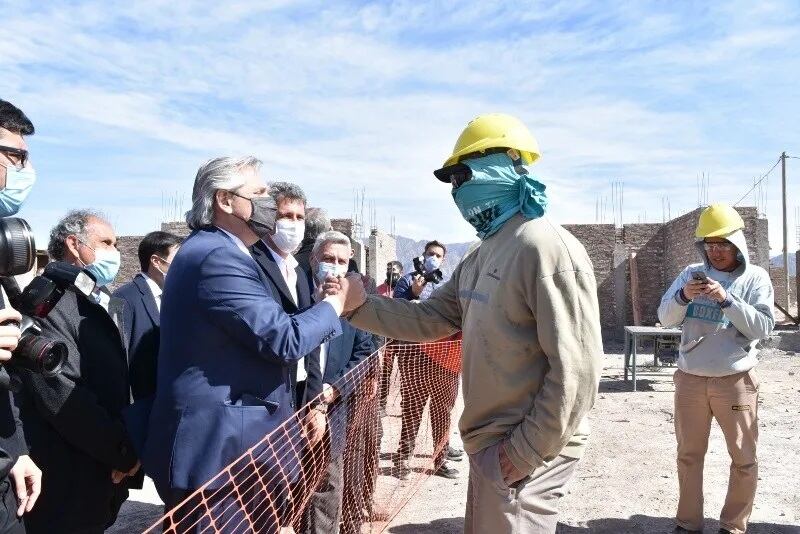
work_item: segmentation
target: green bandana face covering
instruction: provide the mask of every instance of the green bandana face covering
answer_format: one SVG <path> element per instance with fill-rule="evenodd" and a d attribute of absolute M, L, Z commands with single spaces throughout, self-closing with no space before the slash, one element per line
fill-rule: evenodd
<path fill-rule="evenodd" d="M 534 219 L 543 216 L 547 206 L 546 186 L 528 174 L 520 174 L 509 156 L 505 154 L 493 154 L 480 158 L 463 161 L 472 170 L 472 178 L 456 189 L 452 191 L 453 198 L 462 215 L 476 230 L 479 238 L 484 239 L 496 233 L 506 221 L 519 212 L 528 219 Z"/>

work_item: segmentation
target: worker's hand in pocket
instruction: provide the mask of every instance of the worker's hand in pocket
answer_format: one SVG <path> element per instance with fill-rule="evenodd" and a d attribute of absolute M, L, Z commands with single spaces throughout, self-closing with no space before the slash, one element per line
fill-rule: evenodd
<path fill-rule="evenodd" d="M 518 470 L 508 456 L 506 450 L 506 446 L 510 446 L 507 441 L 501 441 L 498 450 L 498 455 L 501 472 L 505 483 L 509 486 L 528 476 L 526 474 Z"/>

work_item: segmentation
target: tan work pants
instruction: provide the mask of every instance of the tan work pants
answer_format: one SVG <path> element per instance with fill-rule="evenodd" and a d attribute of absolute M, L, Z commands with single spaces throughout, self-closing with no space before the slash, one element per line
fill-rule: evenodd
<path fill-rule="evenodd" d="M 720 516 L 720 526 L 736 534 L 744 534 L 752 510 L 756 489 L 758 467 L 756 449 L 758 437 L 757 403 L 758 399 L 758 381 L 753 370 L 724 377 L 705 377 L 693 375 L 679 370 L 674 374 L 675 392 L 675 425 L 677 444 L 677 461 L 680 495 L 676 519 L 678 525 L 690 530 L 703 530 L 703 476 L 704 458 L 707 451 L 712 417 L 716 419 L 724 435 L 731 460 L 728 490 L 724 506 Z"/>
<path fill-rule="evenodd" d="M 558 521 L 558 502 L 565 492 L 565 487 L 575 473 L 578 459 L 560 455 L 546 465 L 536 469 L 527 477 L 509 486 L 503 481 L 498 458 L 499 443 L 469 456 L 470 463 L 469 482 L 465 518 L 464 534 L 555 534 Z"/>

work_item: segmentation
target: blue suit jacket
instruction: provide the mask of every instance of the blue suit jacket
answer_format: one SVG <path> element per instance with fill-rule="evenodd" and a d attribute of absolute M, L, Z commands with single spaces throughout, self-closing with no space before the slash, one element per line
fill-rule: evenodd
<path fill-rule="evenodd" d="M 250 248 L 251 255 L 263 271 L 269 284 L 269 288 L 281 305 L 284 311 L 290 314 L 294 314 L 311 306 L 312 302 L 313 285 L 307 271 L 300 264 L 296 268 L 297 281 L 296 286 L 297 302 L 295 302 L 278 265 L 268 247 L 263 241 L 259 241 Z M 319 358 L 319 346 L 305 357 L 304 362 L 307 375 L 305 393 L 309 400 L 322 392 L 322 379 Z M 296 385 L 297 367 L 296 363 L 290 371 L 290 378 L 294 389 Z M 298 399 L 296 409 L 300 408 L 303 401 Z"/>
<path fill-rule="evenodd" d="M 342 332 L 340 322 L 331 304 L 321 303 L 293 316 L 285 313 L 270 291 L 263 273 L 251 256 L 240 250 L 229 236 L 213 226 L 194 232 L 182 245 L 171 266 L 162 298 L 160 347 L 156 390 L 142 460 L 147 473 L 154 479 L 159 491 L 193 489 L 201 486 L 292 415 L 293 407 L 290 370 L 297 360 Z"/>
<path fill-rule="evenodd" d="M 123 304 L 122 310 L 121 327 L 128 355 L 129 379 L 134 400 L 147 398 L 155 394 L 156 386 L 157 360 L 159 348 L 160 322 L 160 313 L 152 292 L 144 276 L 139 272 L 132 281 L 120 287 L 114 292 L 114 296 L 120 299 Z"/>

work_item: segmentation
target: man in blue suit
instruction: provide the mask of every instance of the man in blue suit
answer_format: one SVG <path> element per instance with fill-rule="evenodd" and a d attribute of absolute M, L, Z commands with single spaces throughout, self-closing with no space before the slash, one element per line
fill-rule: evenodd
<path fill-rule="evenodd" d="M 345 442 L 347 438 L 347 427 L 364 402 L 364 385 L 370 386 L 372 400 L 376 399 L 378 362 L 376 357 L 372 363 L 366 361 L 375 349 L 372 335 L 353 327 L 346 320 L 341 319 L 342 335 L 322 345 L 317 363 L 321 372 L 321 383 L 319 400 L 322 410 L 328 413 L 330 423 L 327 435 L 325 456 L 327 463 L 325 474 L 310 501 L 304 531 L 308 534 L 338 534 L 343 520 L 342 513 L 344 497 L 349 496 L 347 507 L 351 509 L 353 516 L 361 514 L 364 502 L 353 502 L 361 499 L 366 482 L 363 477 L 347 477 L 344 470 Z M 348 265 L 353 252 L 350 240 L 346 235 L 336 231 L 329 231 L 319 235 L 312 249 L 310 264 L 316 283 L 321 285 L 329 275 L 344 276 L 348 271 Z M 371 451 L 358 451 L 364 454 L 348 458 L 348 474 L 360 474 L 367 455 L 378 455 L 377 447 L 373 446 Z M 358 421 L 366 423 L 362 429 L 359 425 L 359 433 L 369 433 L 368 421 Z M 377 416 L 377 403 L 373 402 L 372 410 Z M 312 403 L 318 400 L 309 398 Z M 356 439 L 361 436 L 350 436 Z"/>
<path fill-rule="evenodd" d="M 193 231 L 174 258 L 164 289 L 156 391 L 142 457 L 146 472 L 152 477 L 168 508 L 175 506 L 196 489 L 203 488 L 198 498 L 206 505 L 198 510 L 183 506 L 173 521 L 182 520 L 180 531 L 244 527 L 257 532 L 275 532 L 287 524 L 282 514 L 297 461 L 292 418 L 295 410 L 290 372 L 295 363 L 321 344 L 341 334 L 340 315 L 349 298 L 357 297 L 359 285 L 332 279 L 322 286 L 322 293 L 331 292 L 312 307 L 293 315 L 287 314 L 270 290 L 265 276 L 246 248 L 275 230 L 275 205 L 260 174 L 261 162 L 254 157 L 213 159 L 201 166 L 196 177 L 187 222 Z M 211 480 L 250 449 L 254 448 L 237 465 Z M 281 441 L 261 440 L 275 429 Z"/>
<path fill-rule="evenodd" d="M 113 295 L 121 300 L 122 306 L 121 327 L 128 355 L 129 379 L 133 400 L 148 398 L 155 394 L 157 358 L 159 348 L 161 300 L 166 274 L 182 240 L 179 236 L 167 232 L 155 231 L 146 235 L 139 244 L 138 254 L 141 270 L 132 281 L 119 287 Z"/>

